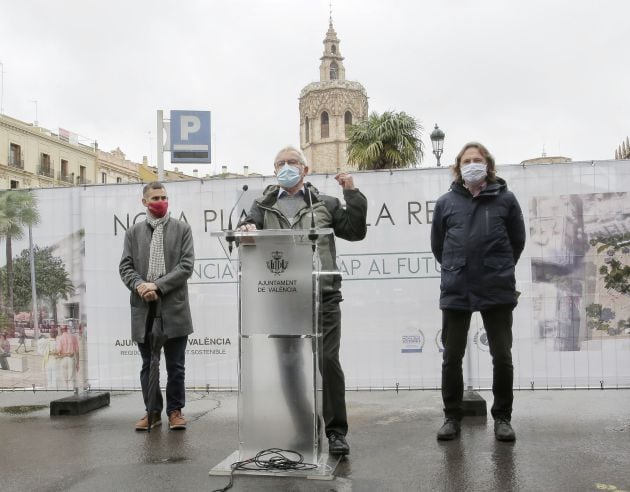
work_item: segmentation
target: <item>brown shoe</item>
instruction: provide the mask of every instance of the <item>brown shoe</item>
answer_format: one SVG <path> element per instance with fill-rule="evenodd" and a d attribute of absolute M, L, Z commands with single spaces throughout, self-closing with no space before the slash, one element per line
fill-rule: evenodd
<path fill-rule="evenodd" d="M 136 423 L 135 428 L 136 431 L 145 431 L 149 430 L 148 413 L 147 413 Z M 161 418 L 160 414 L 153 414 L 151 425 L 151 429 L 161 425 Z"/>
<path fill-rule="evenodd" d="M 187 423 L 182 414 L 181 409 L 177 409 L 172 411 L 169 415 L 169 428 L 175 430 L 182 430 L 186 429 Z"/>

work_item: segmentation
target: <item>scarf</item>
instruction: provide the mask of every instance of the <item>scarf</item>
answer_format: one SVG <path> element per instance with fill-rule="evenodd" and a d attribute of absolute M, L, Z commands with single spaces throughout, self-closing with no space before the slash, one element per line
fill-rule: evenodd
<path fill-rule="evenodd" d="M 165 275 L 164 242 L 164 226 L 169 218 L 168 214 L 161 218 L 155 218 L 147 210 L 147 221 L 153 229 L 152 240 L 151 238 L 150 249 L 149 265 L 147 277 L 147 281 L 152 282 L 164 275 Z"/>

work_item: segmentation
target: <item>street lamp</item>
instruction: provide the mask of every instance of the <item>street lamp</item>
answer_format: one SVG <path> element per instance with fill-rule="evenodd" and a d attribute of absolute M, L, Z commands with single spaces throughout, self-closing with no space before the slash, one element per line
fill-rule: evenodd
<path fill-rule="evenodd" d="M 430 136 L 431 142 L 432 142 L 433 152 L 437 159 L 437 166 L 440 167 L 440 158 L 443 152 L 443 146 L 445 135 L 443 131 L 439 129 L 438 125 L 436 123 L 433 131 Z"/>

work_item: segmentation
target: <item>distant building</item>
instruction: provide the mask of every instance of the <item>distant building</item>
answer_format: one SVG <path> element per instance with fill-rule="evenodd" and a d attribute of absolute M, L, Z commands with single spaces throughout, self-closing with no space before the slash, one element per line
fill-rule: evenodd
<path fill-rule="evenodd" d="M 115 184 L 153 181 L 157 179 L 157 169 L 149 166 L 146 160 L 141 164 L 128 160 L 120 147 L 108 152 L 99 149 L 95 140 L 86 144 L 79 141 L 88 139 L 81 138 L 76 134 L 60 128 L 56 133 L 41 127 L 15 119 L 5 115 L 0 115 L 0 189 L 32 188 L 100 184 Z M 197 177 L 185 174 L 177 171 L 165 171 L 165 181 L 185 180 Z"/>
<path fill-rule="evenodd" d="M 343 59 L 339 46 L 340 42 L 334 29 L 331 18 L 324 42 L 324 51 L 320 66 L 320 81 L 311 83 L 302 89 L 299 99 L 300 125 L 300 146 L 305 154 L 312 172 L 335 172 L 348 167 L 347 158 L 347 142 L 346 129 L 348 125 L 355 124 L 366 119 L 368 114 L 368 99 L 366 91 L 360 83 L 346 80 Z"/>
<path fill-rule="evenodd" d="M 82 138 L 76 134 L 60 128 L 56 132 L 15 119 L 5 115 L 0 115 L 0 189 L 32 188 L 139 182 L 138 165 L 126 159 L 124 154 L 119 148 L 111 152 L 104 152 L 99 150 L 96 142 L 81 143 Z"/>
<path fill-rule="evenodd" d="M 70 186 L 94 183 L 96 179 L 97 155 L 95 144 L 89 145 L 79 143 L 77 135 L 61 129 L 56 133 L 41 127 L 26 123 L 5 115 L 0 115 L 0 189 L 34 188 L 60 186 Z"/>
<path fill-rule="evenodd" d="M 96 183 L 101 184 L 114 184 L 134 182 L 140 181 L 139 172 L 139 164 L 126 159 L 124 152 L 118 147 L 110 152 L 98 150 L 97 153 L 98 164 L 97 169 Z"/>
<path fill-rule="evenodd" d="M 615 159 L 618 160 L 626 159 L 630 159 L 630 140 L 627 136 L 625 142 L 623 140 L 621 145 L 615 151 Z"/>
<path fill-rule="evenodd" d="M 561 156 L 549 156 L 543 155 L 543 156 L 522 161 L 520 165 L 527 166 L 525 165 L 544 164 L 551 164 L 568 163 L 572 162 L 572 159 L 567 157 Z"/>

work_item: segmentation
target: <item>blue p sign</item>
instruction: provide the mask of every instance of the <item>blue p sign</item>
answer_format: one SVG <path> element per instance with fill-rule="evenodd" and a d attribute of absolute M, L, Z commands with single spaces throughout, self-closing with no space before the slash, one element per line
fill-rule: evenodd
<path fill-rule="evenodd" d="M 171 163 L 211 163 L 211 112 L 207 111 L 194 111 L 174 110 L 170 112 L 171 118 L 170 130 L 171 148 Z"/>

